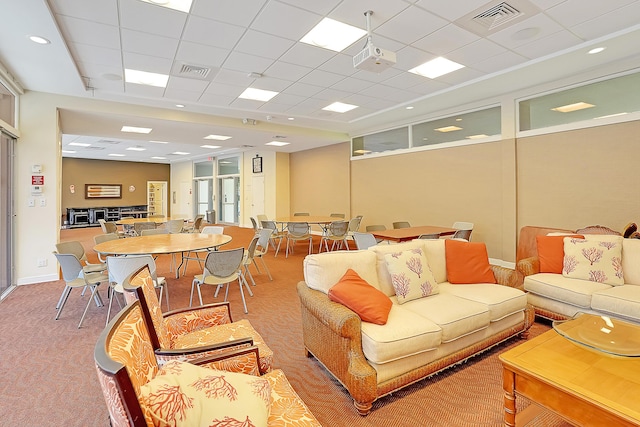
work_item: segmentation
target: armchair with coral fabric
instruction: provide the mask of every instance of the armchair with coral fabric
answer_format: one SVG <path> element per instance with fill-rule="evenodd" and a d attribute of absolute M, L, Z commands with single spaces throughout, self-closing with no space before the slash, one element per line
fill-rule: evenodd
<path fill-rule="evenodd" d="M 215 344 L 242 338 L 251 338 L 256 346 L 260 349 L 260 366 L 263 373 L 271 370 L 273 361 L 273 352 L 265 343 L 263 339 L 247 319 L 243 319 L 233 323 L 228 303 L 218 303 L 169 311 L 162 313 L 148 267 L 143 267 L 124 281 L 125 298 L 128 303 L 139 299 L 142 310 L 149 325 L 153 326 L 150 330 L 150 338 L 158 360 L 167 361 L 178 358 L 184 360 L 202 357 L 216 352 Z M 210 345 L 214 345 L 214 350 L 209 349 Z"/>
<path fill-rule="evenodd" d="M 231 425 L 234 419 L 239 426 L 242 422 L 259 419 L 254 425 L 316 427 L 321 425 L 296 393 L 281 370 L 275 370 L 263 375 L 259 373 L 259 349 L 251 344 L 251 340 L 244 340 L 243 347 L 224 351 L 215 356 L 186 362 L 172 361 L 160 367 L 155 357 L 148 327 L 139 301 L 134 301 L 119 313 L 102 332 L 95 347 L 94 356 L 98 377 L 106 402 L 112 426 L 158 426 L 170 421 L 172 425 Z M 227 389 L 232 388 L 236 396 L 237 406 L 230 402 L 220 393 L 208 393 L 209 389 L 220 386 L 221 381 Z M 247 385 L 250 390 L 260 389 L 261 393 L 247 392 Z M 168 398 L 172 403 L 166 404 Z"/>

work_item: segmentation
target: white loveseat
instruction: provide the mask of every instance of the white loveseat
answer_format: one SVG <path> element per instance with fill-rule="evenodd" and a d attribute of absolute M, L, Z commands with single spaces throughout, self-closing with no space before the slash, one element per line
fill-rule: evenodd
<path fill-rule="evenodd" d="M 540 261 L 538 256 L 526 258 L 518 262 L 517 268 L 524 277 L 524 288 L 527 293 L 528 301 L 534 308 L 537 315 L 554 320 L 560 320 L 573 317 L 580 312 L 610 315 L 640 323 L 640 239 L 623 238 L 619 236 L 583 235 L 587 240 L 616 241 L 621 247 L 621 256 L 622 278 L 619 284 L 612 284 L 572 277 L 562 273 L 540 272 Z"/>
<path fill-rule="evenodd" d="M 354 400 L 355 407 L 361 415 L 367 415 L 376 399 L 458 363 L 511 337 L 526 332 L 533 322 L 533 310 L 527 306 L 525 293 L 513 287 L 516 281 L 515 271 L 497 266 L 490 266 L 498 283 L 450 284 L 447 280 L 447 273 L 444 240 L 416 240 L 395 245 L 382 244 L 362 251 L 321 253 L 307 256 L 304 263 L 304 282 L 300 282 L 297 288 L 302 308 L 302 321 L 305 350 L 321 362 L 330 373 L 342 383 Z M 400 304 L 394 290 L 385 259 L 386 254 L 415 248 L 423 249 L 439 289 L 439 293 Z M 393 303 L 386 324 L 381 325 L 362 321 L 356 313 L 343 305 L 329 300 L 328 290 L 337 283 L 348 269 L 353 269 L 359 276 L 391 298 Z"/>

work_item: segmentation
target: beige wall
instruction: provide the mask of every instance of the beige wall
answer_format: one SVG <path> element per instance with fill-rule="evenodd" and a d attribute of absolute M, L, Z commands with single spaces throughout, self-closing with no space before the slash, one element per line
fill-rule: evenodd
<path fill-rule="evenodd" d="M 640 193 L 638 189 L 640 182 L 640 149 L 639 145 L 640 121 L 616 124 L 518 139 L 517 145 L 518 177 L 518 226 L 531 225 L 575 229 L 590 225 L 605 225 L 620 232 L 629 221 L 640 222 Z"/>
<path fill-rule="evenodd" d="M 312 215 L 329 215 L 333 213 L 344 213 L 347 219 L 360 213 L 358 212 L 352 213 L 350 206 L 350 143 L 346 142 L 326 147 L 298 152 L 291 154 L 290 172 L 291 176 L 291 200 L 290 211 L 282 214 L 287 215 L 297 212 L 308 212 Z"/>
<path fill-rule="evenodd" d="M 170 181 L 170 165 L 146 163 L 62 158 L 62 199 L 61 203 L 62 215 L 66 214 L 66 208 L 105 207 L 140 205 L 147 205 L 146 181 Z M 122 184 L 122 199 L 85 199 L 85 184 Z M 75 193 L 70 193 L 69 185 L 75 185 Z M 134 193 L 128 190 L 132 184 L 135 188 Z"/>

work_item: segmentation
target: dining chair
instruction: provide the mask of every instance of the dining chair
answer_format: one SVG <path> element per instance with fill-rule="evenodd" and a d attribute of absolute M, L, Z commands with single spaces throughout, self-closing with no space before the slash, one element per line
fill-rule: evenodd
<path fill-rule="evenodd" d="M 141 234 L 142 230 L 153 229 L 157 228 L 155 222 L 151 221 L 145 221 L 143 222 L 136 222 L 133 224 L 134 236 L 141 236 Z"/>
<path fill-rule="evenodd" d="M 309 216 L 311 215 L 307 212 L 296 212 L 292 215 L 295 216 Z"/>
<path fill-rule="evenodd" d="M 354 232 L 353 234 L 353 238 L 355 242 L 356 246 L 358 250 L 363 250 L 378 244 L 378 242 L 372 233 Z"/>
<path fill-rule="evenodd" d="M 261 225 L 263 221 L 267 221 L 269 220 L 267 216 L 263 214 L 258 214 L 259 215 L 256 215 L 257 222 Z"/>
<path fill-rule="evenodd" d="M 186 275 L 187 267 L 189 260 L 193 260 L 197 261 L 201 269 L 203 265 L 202 264 L 203 258 L 198 257 L 200 253 L 206 253 L 210 252 L 206 249 L 202 249 L 200 250 L 190 251 L 185 255 L 183 256 L 182 260 L 184 264 L 183 275 Z M 224 226 L 204 226 L 200 232 L 202 234 L 223 234 L 224 230 Z"/>
<path fill-rule="evenodd" d="M 165 223 L 165 227 L 171 235 L 172 234 L 182 233 L 184 226 L 184 219 L 173 219 L 171 220 L 170 220 Z"/>
<path fill-rule="evenodd" d="M 353 236 L 355 232 L 359 231 L 360 225 L 363 217 L 362 214 L 350 219 L 348 226 L 347 237 L 346 243 L 348 247 L 348 241 L 351 240 L 355 240 Z"/>
<path fill-rule="evenodd" d="M 275 221 L 266 220 L 268 221 L 262 221 L 262 225 L 263 229 L 271 230 L 270 238 L 270 242 L 275 251 L 274 257 L 277 257 L 283 238 L 287 235 L 287 232 L 278 229 L 277 225 L 276 225 Z M 276 248 L 275 241 L 278 240 L 278 244 Z"/>
<path fill-rule="evenodd" d="M 470 241 L 470 237 L 475 223 L 467 222 L 459 222 L 453 222 L 452 228 L 458 229 L 454 234 L 449 237 L 454 239 L 462 239 Z"/>
<path fill-rule="evenodd" d="M 268 251 L 271 237 L 271 229 L 261 229 L 259 234 L 259 238 L 254 255 L 254 264 L 260 275 L 260 270 L 255 259 L 259 258 L 263 266 L 266 271 L 268 276 L 271 281 L 273 280 L 272 276 L 265 262 L 264 257 Z"/>
<path fill-rule="evenodd" d="M 341 213 L 332 213 L 331 212 L 330 217 L 340 218 L 344 219 L 345 218 L 345 214 Z"/>
<path fill-rule="evenodd" d="M 235 249 L 209 252 L 206 258 L 203 273 L 195 276 L 191 286 L 190 306 L 192 306 L 194 288 L 197 288 L 200 304 L 203 304 L 201 289 L 201 285 L 212 285 L 217 286 L 213 297 L 216 298 L 222 286 L 226 286 L 224 302 L 228 301 L 228 293 L 230 283 L 237 280 L 238 282 L 243 303 L 245 314 L 248 313 L 244 291 L 245 286 L 251 297 L 253 294 L 241 271 L 244 257 L 244 248 Z"/>
<path fill-rule="evenodd" d="M 54 320 L 58 320 L 72 290 L 76 288 L 89 288 L 92 292 L 87 301 L 87 304 L 78 325 L 80 329 L 85 318 L 90 304 L 95 299 L 97 306 L 104 306 L 97 289 L 101 282 L 108 282 L 108 276 L 101 272 L 83 272 L 83 266 L 75 255 L 70 253 L 63 253 L 53 252 L 62 270 L 63 279 L 66 283 L 57 306 L 57 313 Z"/>
<path fill-rule="evenodd" d="M 440 238 L 440 234 L 438 233 L 433 233 L 429 234 L 422 234 L 417 237 L 420 239 L 438 239 Z"/>
<path fill-rule="evenodd" d="M 245 277 L 245 282 L 248 275 L 254 287 L 256 286 L 253 276 L 249 269 L 250 264 L 255 264 L 255 259 L 254 259 L 257 246 L 260 237 L 259 234 L 255 234 L 249 244 L 244 254 L 242 265 L 242 273 Z"/>
<path fill-rule="evenodd" d="M 289 250 L 291 247 L 291 252 L 293 252 L 293 246 L 296 242 L 309 240 L 309 248 L 308 253 L 311 254 L 312 252 L 312 242 L 313 237 L 310 233 L 310 225 L 306 222 L 290 222 L 287 226 L 288 231 L 286 235 L 287 242 L 286 251 L 286 258 L 288 258 Z"/>
<path fill-rule="evenodd" d="M 345 221 L 335 221 L 331 222 L 327 228 L 327 233 L 322 236 L 319 247 L 319 253 L 322 251 L 323 243 L 327 252 L 329 251 L 328 241 L 332 242 L 331 248 L 332 252 L 336 247 L 337 243 L 337 249 L 339 249 L 344 245 L 347 251 L 349 248 L 347 242 L 347 237 L 349 222 Z"/>
<path fill-rule="evenodd" d="M 255 233 L 258 234 L 260 230 L 260 226 L 259 226 L 257 221 L 254 217 L 250 217 L 250 220 Z"/>
<path fill-rule="evenodd" d="M 168 229 L 164 228 L 152 228 L 150 229 L 145 229 L 141 230 L 140 235 L 143 236 L 155 235 L 170 234 Z"/>
<path fill-rule="evenodd" d="M 106 270 L 105 264 L 101 262 L 97 264 L 90 263 L 87 258 L 83 245 L 78 241 L 68 241 L 64 242 L 60 242 L 56 244 L 56 251 L 61 254 L 73 254 L 78 259 L 82 266 L 82 268 L 85 273 L 96 272 L 100 272 Z"/>
<path fill-rule="evenodd" d="M 366 226 L 366 230 L 367 232 L 378 231 L 383 231 L 387 230 L 386 226 L 382 225 L 378 225 L 374 224 L 375 225 L 368 225 Z M 377 238 L 376 237 L 376 241 L 379 243 L 383 241 L 385 239 Z"/>
<path fill-rule="evenodd" d="M 94 243 L 97 245 L 104 242 L 113 240 L 117 240 L 119 237 L 114 233 L 110 233 L 106 234 L 98 234 L 94 236 Z M 106 259 L 103 259 L 101 254 L 97 253 L 98 260 L 102 263 L 106 263 Z"/>
<path fill-rule="evenodd" d="M 200 214 L 194 218 L 193 222 L 188 223 L 183 226 L 183 232 L 188 233 L 199 233 L 201 225 L 204 219 L 204 215 Z"/>
<path fill-rule="evenodd" d="M 396 229 L 407 228 L 411 227 L 410 223 L 407 221 L 398 221 L 392 223 L 393 229 Z"/>

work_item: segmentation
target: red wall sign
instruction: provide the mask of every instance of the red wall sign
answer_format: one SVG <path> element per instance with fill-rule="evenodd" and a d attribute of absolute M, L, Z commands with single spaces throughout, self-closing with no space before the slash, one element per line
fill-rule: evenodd
<path fill-rule="evenodd" d="M 31 180 L 32 178 L 32 184 L 30 185 L 44 185 L 44 175 L 32 175 Z"/>

